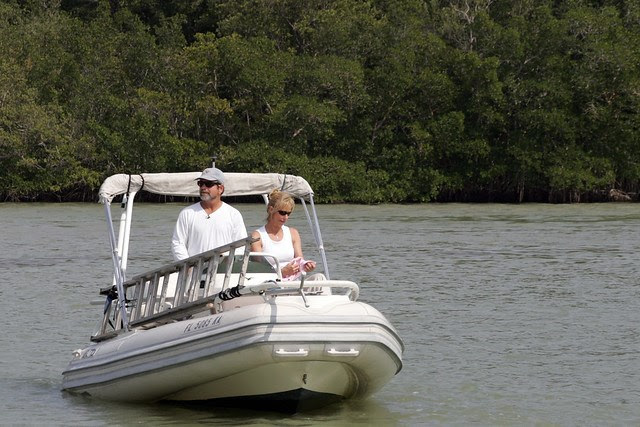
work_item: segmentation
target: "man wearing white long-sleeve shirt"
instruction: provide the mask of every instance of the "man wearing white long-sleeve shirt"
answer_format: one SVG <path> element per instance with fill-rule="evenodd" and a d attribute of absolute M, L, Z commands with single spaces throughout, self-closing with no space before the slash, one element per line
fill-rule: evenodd
<path fill-rule="evenodd" d="M 224 192 L 224 175 L 218 168 L 209 168 L 204 170 L 200 177 L 196 181 L 199 188 L 201 201 L 185 208 L 179 214 L 173 234 L 171 248 L 175 260 L 181 260 L 232 242 L 247 237 L 246 228 L 241 214 L 238 210 L 223 202 L 220 197 Z"/>

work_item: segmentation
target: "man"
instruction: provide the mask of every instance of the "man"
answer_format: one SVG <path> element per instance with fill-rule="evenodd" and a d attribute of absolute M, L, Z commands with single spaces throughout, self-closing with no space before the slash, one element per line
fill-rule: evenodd
<path fill-rule="evenodd" d="M 184 259 L 229 243 L 247 237 L 246 228 L 241 213 L 236 209 L 222 201 L 221 197 L 224 192 L 224 174 L 218 168 L 209 168 L 204 170 L 196 180 L 199 190 L 201 201 L 185 208 L 179 214 L 174 231 L 171 245 L 173 256 L 176 261 Z"/>

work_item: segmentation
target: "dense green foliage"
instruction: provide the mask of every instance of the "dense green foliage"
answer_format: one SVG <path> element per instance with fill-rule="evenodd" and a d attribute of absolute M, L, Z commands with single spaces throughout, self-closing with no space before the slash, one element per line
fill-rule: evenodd
<path fill-rule="evenodd" d="M 92 200 L 102 179 L 110 174 L 198 170 L 208 165 L 210 155 L 217 154 L 219 167 L 226 171 L 282 172 L 305 175 L 323 202 L 417 202 L 435 200 L 518 201 L 576 201 L 613 188 L 636 192 L 640 181 L 640 3 L 635 0 L 215 0 L 62 0 L 0 0 L 0 200 Z"/>

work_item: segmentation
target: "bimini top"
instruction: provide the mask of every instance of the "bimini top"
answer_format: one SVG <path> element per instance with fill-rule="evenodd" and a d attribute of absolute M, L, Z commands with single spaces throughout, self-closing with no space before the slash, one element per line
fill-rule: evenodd
<path fill-rule="evenodd" d="M 182 173 L 150 173 L 130 175 L 126 174 L 118 174 L 108 177 L 101 186 L 99 192 L 99 203 L 111 203 L 114 197 L 121 194 L 143 190 L 160 195 L 198 197 L 200 192 L 195 180 L 201 175 L 201 172 L 186 172 Z M 269 194 L 273 190 L 277 188 L 299 198 L 309 198 L 313 191 L 307 181 L 300 176 L 271 173 L 225 173 L 225 189 L 224 196 L 243 196 Z"/>

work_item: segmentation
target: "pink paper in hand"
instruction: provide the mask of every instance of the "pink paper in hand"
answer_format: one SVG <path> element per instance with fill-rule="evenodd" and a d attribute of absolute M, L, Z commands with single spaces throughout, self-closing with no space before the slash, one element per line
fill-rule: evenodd
<path fill-rule="evenodd" d="M 301 257 L 296 257 L 290 262 L 294 265 L 297 265 L 300 271 L 296 274 L 283 278 L 284 281 L 289 281 L 298 279 L 301 275 L 301 274 L 304 270 L 303 269 L 304 265 L 310 262 L 305 260 Z"/>

